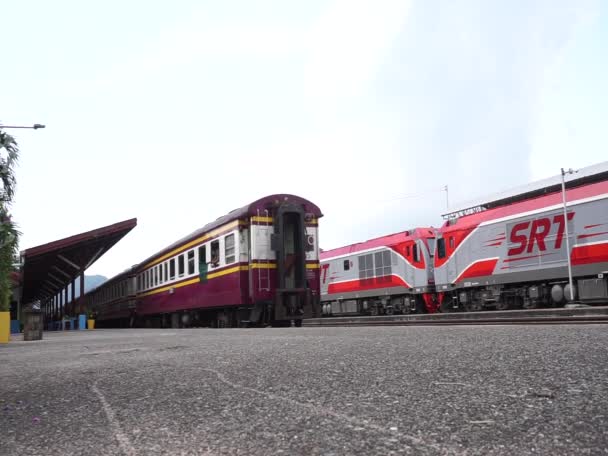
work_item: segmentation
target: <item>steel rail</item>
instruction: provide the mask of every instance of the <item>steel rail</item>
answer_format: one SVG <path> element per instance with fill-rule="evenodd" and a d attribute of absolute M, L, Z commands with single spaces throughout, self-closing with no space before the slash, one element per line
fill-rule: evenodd
<path fill-rule="evenodd" d="M 458 319 L 410 320 L 384 318 L 370 320 L 366 317 L 353 317 L 343 321 L 338 320 L 339 317 L 329 317 L 321 319 L 304 320 L 303 327 L 342 327 L 365 326 L 451 326 L 474 325 L 530 325 L 583 324 L 608 324 L 608 315 L 587 315 L 583 316 L 558 316 L 536 317 L 500 318 L 478 318 L 472 319 L 468 318 Z"/>

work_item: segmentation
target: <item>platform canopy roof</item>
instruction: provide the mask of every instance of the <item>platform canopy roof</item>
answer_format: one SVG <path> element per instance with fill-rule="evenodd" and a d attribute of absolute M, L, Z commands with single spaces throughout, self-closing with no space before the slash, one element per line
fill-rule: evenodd
<path fill-rule="evenodd" d="M 137 219 L 134 218 L 86 232 L 27 249 L 21 252 L 22 276 L 22 303 L 28 303 L 55 295 L 73 281 L 137 225 Z"/>

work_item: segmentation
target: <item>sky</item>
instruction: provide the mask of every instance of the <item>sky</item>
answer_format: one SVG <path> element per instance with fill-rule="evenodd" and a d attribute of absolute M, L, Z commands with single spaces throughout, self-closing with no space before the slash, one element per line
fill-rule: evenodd
<path fill-rule="evenodd" d="M 21 150 L 13 217 L 22 232 L 21 250 L 136 216 L 139 225 L 90 269 L 88 274 L 114 275 L 227 212 L 271 193 L 293 193 L 315 202 L 325 215 L 320 222 L 320 246 L 327 249 L 419 226 L 440 226 L 446 209 L 446 184 L 450 205 L 558 174 L 561 167 L 583 167 L 608 159 L 608 99 L 608 3 L 589 0 L 505 1 L 463 0 L 310 0 L 303 2 L 261 0 L 189 1 L 21 1 L 2 6 L 2 70 L 0 74 L 0 125 L 46 123 L 46 130 L 11 130 Z"/>

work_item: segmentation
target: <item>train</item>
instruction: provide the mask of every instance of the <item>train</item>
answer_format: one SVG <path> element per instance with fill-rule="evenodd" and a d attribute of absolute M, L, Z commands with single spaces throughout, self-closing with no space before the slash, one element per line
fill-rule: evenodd
<path fill-rule="evenodd" d="M 177 241 L 109 280 L 85 296 L 85 301 L 97 316 L 99 326 L 171 327 L 300 326 L 305 318 L 353 315 L 370 315 L 518 309 L 531 309 L 543 306 L 562 306 L 574 300 L 589 304 L 608 301 L 608 162 L 582 169 L 573 176 L 548 179 L 465 205 L 443 214 L 444 222 L 438 227 L 418 227 L 330 250 L 319 248 L 319 220 L 323 215 L 318 206 L 300 196 L 284 194 L 270 195 L 234 210 Z"/>
<path fill-rule="evenodd" d="M 96 316 L 99 327 L 164 327 L 168 328 L 195 327 L 285 326 L 301 326 L 302 319 L 320 316 L 320 282 L 318 224 L 323 214 L 317 205 L 299 196 L 287 194 L 275 194 L 264 197 L 232 211 L 186 236 L 124 271 L 85 295 L 87 306 Z"/>
<path fill-rule="evenodd" d="M 417 228 L 373 239 L 360 243 L 321 252 L 321 290 L 323 315 L 353 315 L 362 314 L 377 315 L 382 314 L 432 312 L 437 311 L 433 273 L 433 258 L 435 246 L 436 230 L 432 228 Z"/>
<path fill-rule="evenodd" d="M 608 161 L 579 171 L 562 186 L 562 176 L 541 181 L 466 205 L 444 215 L 445 221 L 440 228 L 418 228 L 356 244 L 321 252 L 321 304 L 323 316 L 370 315 L 401 313 L 432 313 L 437 312 L 528 309 L 544 306 L 562 306 L 573 300 L 591 304 L 608 301 Z"/>

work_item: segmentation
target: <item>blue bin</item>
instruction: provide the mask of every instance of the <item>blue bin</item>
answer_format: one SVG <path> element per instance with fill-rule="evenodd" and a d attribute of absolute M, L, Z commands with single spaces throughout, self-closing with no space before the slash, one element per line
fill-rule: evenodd
<path fill-rule="evenodd" d="M 21 332 L 20 327 L 20 321 L 18 320 L 11 320 L 11 324 L 10 328 L 11 334 L 17 334 Z"/>
<path fill-rule="evenodd" d="M 76 329 L 76 325 L 77 319 L 75 318 L 71 318 L 70 321 L 70 328 L 71 330 L 75 330 Z"/>
<path fill-rule="evenodd" d="M 86 330 L 86 315 L 84 314 L 80 314 L 78 320 L 78 329 L 81 330 Z"/>

